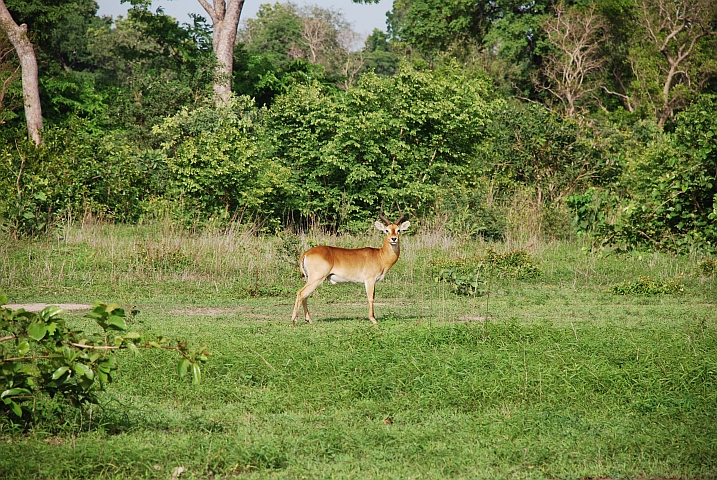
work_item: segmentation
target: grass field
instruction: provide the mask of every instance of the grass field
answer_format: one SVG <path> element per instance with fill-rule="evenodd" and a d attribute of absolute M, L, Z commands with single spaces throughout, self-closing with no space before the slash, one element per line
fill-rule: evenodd
<path fill-rule="evenodd" d="M 0 421 L 0 478 L 171 478 L 261 478 L 463 478 L 468 479 L 717 478 L 717 280 L 699 269 L 701 256 L 593 251 L 587 244 L 516 240 L 490 245 L 429 232 L 403 237 L 401 259 L 376 290 L 377 327 L 368 324 L 365 294 L 361 285 L 322 285 L 308 300 L 316 324 L 291 326 L 290 317 L 296 291 L 303 285 L 294 262 L 300 250 L 311 244 L 326 243 L 352 247 L 381 244 L 378 232 L 362 237 L 331 237 L 323 234 L 263 236 L 237 230 L 193 235 L 166 223 L 137 227 L 92 224 L 69 227 L 44 240 L 4 242 L 0 249 L 0 287 L 12 302 L 85 303 L 114 301 L 141 311 L 132 321 L 133 330 L 181 336 L 212 351 L 200 385 L 179 379 L 174 370 L 175 356 L 150 350 L 135 357 L 124 353 L 116 380 L 103 395 L 101 405 L 82 415 L 70 410 L 23 433 Z M 525 249 L 539 268 L 539 276 L 522 280 L 507 277 L 486 279 L 483 296 L 457 296 L 448 284 L 434 282 L 436 263 L 484 254 L 489 246 L 499 252 Z M 615 285 L 635 286 L 641 277 L 678 285 L 685 291 L 668 294 L 614 294 Z M 64 316 L 81 328 L 92 328 L 81 312 L 69 312 Z"/>

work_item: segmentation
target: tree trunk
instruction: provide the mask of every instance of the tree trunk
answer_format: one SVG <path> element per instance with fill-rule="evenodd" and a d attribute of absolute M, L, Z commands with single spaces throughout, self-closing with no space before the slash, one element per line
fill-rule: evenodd
<path fill-rule="evenodd" d="M 657 123 L 659 127 L 663 128 L 667 121 L 672 115 L 672 110 L 670 107 L 670 93 L 676 70 L 676 63 L 675 65 L 668 56 L 668 62 L 670 66 L 663 86 L 662 97 L 662 109 Z"/>
<path fill-rule="evenodd" d="M 237 29 L 243 5 L 244 0 L 213 0 L 214 7 L 206 0 L 198 0 L 213 21 L 213 50 L 218 60 L 218 64 L 215 71 L 214 88 L 215 102 L 217 106 L 228 104 L 230 98 L 233 67 L 233 51 L 237 33 Z"/>
<path fill-rule="evenodd" d="M 38 68 L 34 49 L 27 35 L 27 25 L 23 24 L 19 26 L 14 21 L 3 0 L 0 0 L 0 26 L 7 35 L 16 51 L 20 60 L 24 105 L 28 134 L 36 145 L 40 145 L 42 141 L 41 132 L 43 128 L 43 123 L 39 91 Z"/>

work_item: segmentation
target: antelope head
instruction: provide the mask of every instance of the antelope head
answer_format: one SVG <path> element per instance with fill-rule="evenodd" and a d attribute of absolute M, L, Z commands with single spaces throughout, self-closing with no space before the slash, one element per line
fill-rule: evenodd
<path fill-rule="evenodd" d="M 394 222 L 392 222 L 384 215 L 382 207 L 379 213 L 379 217 L 381 221 L 375 221 L 375 227 L 379 230 L 386 234 L 386 241 L 393 247 L 398 247 L 400 240 L 400 233 L 406 230 L 410 227 L 410 222 L 406 221 L 404 223 L 405 216 L 401 211 L 399 206 L 399 218 Z"/>

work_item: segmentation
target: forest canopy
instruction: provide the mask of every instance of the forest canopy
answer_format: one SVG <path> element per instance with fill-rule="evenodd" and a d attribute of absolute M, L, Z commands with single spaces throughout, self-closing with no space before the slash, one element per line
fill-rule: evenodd
<path fill-rule="evenodd" d="M 560 238 L 583 234 L 622 248 L 717 249 L 717 22 L 717 3 L 711 0 L 540 0 L 527 4 L 510 0 L 394 0 L 385 29 L 362 38 L 338 11 L 288 2 L 261 4 L 256 17 L 241 21 L 234 44 L 230 102 L 217 104 L 213 91 L 217 65 L 211 21 L 196 15 L 191 24 L 181 23 L 142 0 L 132 0 L 128 15 L 114 19 L 98 16 L 94 0 L 4 0 L 16 25 L 24 25 L 36 56 L 43 125 L 41 144 L 28 137 L 21 58 L 6 27 L 0 30 L 0 227 L 7 236 L 40 235 L 67 219 L 90 215 L 114 222 L 138 223 L 167 215 L 194 228 L 240 221 L 270 232 L 318 226 L 337 231 L 366 230 L 381 206 L 401 208 L 425 226 L 440 226 L 456 234 L 501 239 L 524 221 L 541 234 Z"/>

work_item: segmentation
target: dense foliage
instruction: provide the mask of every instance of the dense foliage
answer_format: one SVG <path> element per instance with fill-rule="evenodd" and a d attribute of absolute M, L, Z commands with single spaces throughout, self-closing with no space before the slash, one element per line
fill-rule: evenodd
<path fill-rule="evenodd" d="M 135 0 L 125 19 L 98 18 L 96 2 L 84 0 L 6 1 L 17 23 L 26 23 L 37 48 L 45 125 L 44 144 L 37 148 L 26 140 L 17 60 L 6 38 L 0 38 L 0 123 L 0 225 L 10 235 L 40 234 L 64 218 L 92 215 L 115 221 L 133 222 L 168 213 L 190 224 L 242 222 L 272 230 L 320 225 L 336 230 L 363 230 L 380 206 L 398 205 L 411 214 L 454 233 L 497 239 L 516 227 L 561 237 L 583 232 L 628 248 L 715 249 L 715 124 L 717 67 L 710 53 L 717 43 L 717 11 L 709 1 L 617 0 L 514 2 L 396 0 L 388 17 L 388 33 L 374 31 L 363 44 L 338 11 L 280 3 L 262 5 L 256 17 L 243 23 L 234 52 L 233 104 L 216 108 L 212 99 L 213 57 L 210 26 L 201 16 L 182 26 L 146 1 Z"/>
<path fill-rule="evenodd" d="M 137 353 L 139 348 L 167 348 L 179 352 L 178 372 L 182 377 L 191 369 L 194 383 L 200 382 L 201 370 L 199 364 L 207 360 L 207 353 L 203 347 L 193 350 L 188 347 L 185 341 L 176 341 L 173 346 L 167 338 L 145 339 L 138 333 L 128 330 L 125 311 L 116 304 L 109 305 L 97 303 L 87 317 L 93 319 L 102 330 L 102 334 L 94 334 L 71 328 L 61 316 L 62 310 L 56 306 L 48 306 L 38 313 L 18 309 L 0 308 L 0 331 L 4 333 L 0 341 L 0 416 L 10 415 L 12 421 L 29 423 L 45 415 L 53 415 L 46 410 L 54 408 L 49 399 L 56 399 L 74 406 L 81 406 L 88 403 L 97 403 L 97 396 L 113 379 L 119 364 L 115 353 L 124 348 Z M 7 304 L 7 297 L 0 293 L 0 304 Z M 54 403 L 55 408 L 62 404 Z"/>
<path fill-rule="evenodd" d="M 374 217 L 382 201 L 396 202 L 411 208 L 414 213 L 426 214 L 433 204 L 441 182 L 445 177 L 455 176 L 465 168 L 481 139 L 492 108 L 487 104 L 487 82 L 471 78 L 454 69 L 438 71 L 422 71 L 404 65 L 395 77 L 381 78 L 372 74 L 364 75 L 356 87 L 345 92 L 329 93 L 317 84 L 301 87 L 280 98 L 268 114 L 266 124 L 270 134 L 271 155 L 291 169 L 286 208 L 294 218 L 305 218 L 351 229 L 351 222 Z"/>

